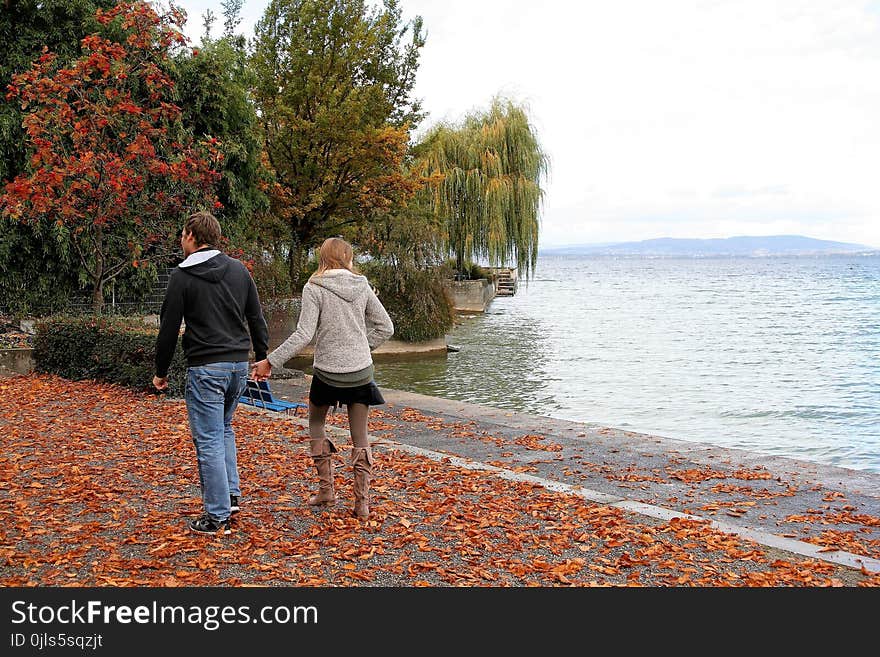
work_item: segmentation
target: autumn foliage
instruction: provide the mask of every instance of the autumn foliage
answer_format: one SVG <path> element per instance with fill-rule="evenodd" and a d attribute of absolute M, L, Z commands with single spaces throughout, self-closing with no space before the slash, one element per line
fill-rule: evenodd
<path fill-rule="evenodd" d="M 540 587 L 645 586 L 842 586 L 841 567 L 815 559 L 773 555 L 761 545 L 711 527 L 706 520 L 679 518 L 661 522 L 524 481 L 514 481 L 407 451 L 385 436 L 430 426 L 442 434 L 512 446 L 499 437 L 470 435 L 466 426 L 454 426 L 410 408 L 371 409 L 370 431 L 376 442 L 371 518 L 362 522 L 350 515 L 352 491 L 348 446 L 340 440 L 336 484 L 340 503 L 326 511 L 305 504 L 315 482 L 304 421 L 241 406 L 235 418 L 243 490 L 242 507 L 230 536 L 205 537 L 188 532 L 186 522 L 202 511 L 198 475 L 184 403 L 94 381 L 73 382 L 46 374 L 0 379 L 0 460 L 5 502 L 0 508 L 5 538 L 0 550 L 0 586 L 425 586 Z M 525 434 L 512 442 L 537 456 L 555 457 L 559 445 L 537 434 Z M 880 575 L 863 574 L 858 586 L 880 586 Z M 332 415 L 330 424 L 345 429 L 344 413 Z"/>
<path fill-rule="evenodd" d="M 98 10 L 97 19 L 108 35 L 92 34 L 82 40 L 83 55 L 69 67 L 57 67 L 55 54 L 45 50 L 28 71 L 13 77 L 6 100 L 21 102 L 30 155 L 29 169 L 8 183 L 0 200 L 3 215 L 28 224 L 48 223 L 59 241 L 69 243 L 73 256 L 93 291 L 93 306 L 99 311 L 103 303 L 103 286 L 127 268 L 151 265 L 168 255 L 167 247 L 173 247 L 183 213 L 215 202 L 213 187 L 217 179 L 218 145 L 212 138 L 198 144 L 181 126 L 181 109 L 174 102 L 174 82 L 168 72 L 171 53 L 186 42 L 180 30 L 185 17 L 177 9 L 160 16 L 148 2 L 124 2 L 107 11 Z"/>

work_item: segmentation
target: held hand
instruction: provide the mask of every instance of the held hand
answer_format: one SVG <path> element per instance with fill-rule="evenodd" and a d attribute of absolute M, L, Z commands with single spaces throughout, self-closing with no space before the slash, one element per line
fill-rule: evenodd
<path fill-rule="evenodd" d="M 268 359 L 264 359 L 255 363 L 250 377 L 256 381 L 265 381 L 269 379 L 271 375 L 272 367 Z"/>
<path fill-rule="evenodd" d="M 167 389 L 168 385 L 168 381 L 167 377 L 154 376 L 153 381 L 153 385 L 156 389 L 161 391 Z"/>

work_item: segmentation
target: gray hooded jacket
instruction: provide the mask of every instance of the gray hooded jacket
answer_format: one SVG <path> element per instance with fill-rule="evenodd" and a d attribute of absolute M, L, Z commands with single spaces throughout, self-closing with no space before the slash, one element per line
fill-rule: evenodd
<path fill-rule="evenodd" d="M 345 269 L 331 269 L 318 276 L 313 276 L 303 288 L 301 310 L 296 330 L 288 339 L 267 356 L 272 367 L 281 367 L 315 339 L 314 365 L 317 369 L 331 373 L 345 373 L 363 370 L 372 364 L 371 351 L 389 339 L 394 331 L 392 320 L 364 276 L 355 274 Z"/>

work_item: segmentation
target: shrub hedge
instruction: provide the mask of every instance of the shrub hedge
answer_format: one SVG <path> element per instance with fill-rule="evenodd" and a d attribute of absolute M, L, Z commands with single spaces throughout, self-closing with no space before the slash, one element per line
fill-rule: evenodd
<path fill-rule="evenodd" d="M 464 280 L 475 280 L 486 279 L 490 281 L 494 281 L 494 275 L 491 270 L 477 263 L 467 260 L 463 264 L 462 270 L 458 271 L 455 259 L 448 259 L 441 264 L 442 275 L 449 279 Z"/>
<path fill-rule="evenodd" d="M 138 390 L 156 392 L 151 383 L 154 373 L 155 344 L 158 329 L 145 323 L 143 317 L 67 316 L 52 316 L 36 321 L 33 356 L 35 371 L 54 374 L 72 380 L 95 379 L 121 385 Z M 175 397 L 184 397 L 186 366 L 180 339 L 169 372 L 168 394 Z"/>
<path fill-rule="evenodd" d="M 453 304 L 442 284 L 442 276 L 439 270 L 420 270 L 396 268 L 373 261 L 357 265 L 377 289 L 379 297 L 395 325 L 394 339 L 409 342 L 416 342 L 430 340 L 444 336 L 451 328 L 454 322 Z"/>

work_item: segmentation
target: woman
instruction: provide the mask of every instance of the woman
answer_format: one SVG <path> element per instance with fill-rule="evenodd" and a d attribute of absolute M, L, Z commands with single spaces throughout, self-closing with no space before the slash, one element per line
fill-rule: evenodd
<path fill-rule="evenodd" d="M 315 339 L 312 379 L 309 396 L 309 422 L 310 450 L 318 475 L 320 490 L 307 501 L 311 505 L 331 505 L 335 503 L 334 476 L 331 454 L 337 451 L 325 432 L 326 416 L 330 406 L 346 405 L 353 448 L 352 455 L 355 500 L 354 515 L 362 519 L 369 515 L 369 489 L 373 460 L 367 433 L 368 406 L 384 404 L 384 399 L 375 383 L 371 351 L 393 336 L 393 323 L 365 277 L 356 272 L 351 245 L 342 238 L 327 238 L 320 247 L 318 268 L 303 288 L 301 310 L 296 330 L 287 340 L 254 366 L 252 378 L 265 381 L 270 375 L 273 367 L 281 367 Z"/>

